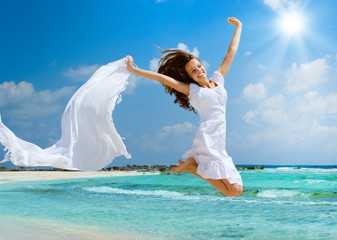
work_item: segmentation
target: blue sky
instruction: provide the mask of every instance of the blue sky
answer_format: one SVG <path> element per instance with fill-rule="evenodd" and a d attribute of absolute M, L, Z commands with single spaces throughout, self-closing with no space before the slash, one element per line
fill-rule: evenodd
<path fill-rule="evenodd" d="M 205 65 L 209 75 L 218 68 L 225 54 L 235 28 L 226 22 L 227 17 L 235 16 L 243 23 L 242 37 L 238 53 L 224 83 L 228 93 L 227 116 L 227 149 L 236 164 L 286 165 L 291 164 L 320 165 L 337 165 L 337 17 L 337 2 L 333 0 L 250 0 L 216 0 L 208 1 L 188 0 L 62 1 L 37 1 L 2 0 L 0 4 L 0 25 L 2 33 L 0 40 L 0 112 L 4 123 L 19 137 L 47 148 L 60 138 L 60 120 L 65 106 L 72 95 L 93 73 L 100 66 L 131 54 L 139 67 L 156 70 L 156 59 L 160 58 L 159 49 L 181 48 L 197 55 Z M 177 159 L 191 146 L 193 135 L 199 123 L 199 116 L 178 107 L 171 96 L 167 95 L 160 84 L 134 76 L 123 96 L 123 101 L 116 107 L 113 116 L 117 130 L 123 136 L 128 150 L 132 155 L 132 159 L 118 158 L 111 165 L 142 164 L 175 164 Z M 288 24 L 285 15 L 291 14 L 302 16 Z M 291 30 L 299 22 L 304 22 L 292 34 Z"/>

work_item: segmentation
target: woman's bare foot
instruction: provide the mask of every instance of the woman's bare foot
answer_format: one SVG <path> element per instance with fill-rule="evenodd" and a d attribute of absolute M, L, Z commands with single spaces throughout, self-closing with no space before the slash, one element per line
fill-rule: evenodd
<path fill-rule="evenodd" d="M 198 165 L 194 158 L 190 158 L 185 162 L 181 160 L 178 160 L 180 166 L 175 167 L 171 169 L 171 171 L 176 173 L 181 172 L 197 173 L 197 169 Z"/>

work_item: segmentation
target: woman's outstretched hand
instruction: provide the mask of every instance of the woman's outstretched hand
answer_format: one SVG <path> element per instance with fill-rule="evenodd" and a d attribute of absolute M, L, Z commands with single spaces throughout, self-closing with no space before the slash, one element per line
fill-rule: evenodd
<path fill-rule="evenodd" d="M 227 20 L 229 23 L 238 27 L 238 26 L 242 25 L 240 21 L 237 19 L 233 17 L 229 17 Z"/>
<path fill-rule="evenodd" d="M 127 62 L 128 60 L 127 66 L 127 70 L 131 72 L 135 71 L 134 70 L 133 62 L 133 58 L 131 56 L 127 56 Z"/>

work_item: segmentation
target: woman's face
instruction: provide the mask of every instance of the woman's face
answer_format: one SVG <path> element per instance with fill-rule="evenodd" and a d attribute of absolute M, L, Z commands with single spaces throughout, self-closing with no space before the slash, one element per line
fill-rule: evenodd
<path fill-rule="evenodd" d="M 198 59 L 192 59 L 186 64 L 185 69 L 190 77 L 196 82 L 198 83 L 205 82 L 207 79 L 207 72 L 205 68 L 200 62 Z"/>

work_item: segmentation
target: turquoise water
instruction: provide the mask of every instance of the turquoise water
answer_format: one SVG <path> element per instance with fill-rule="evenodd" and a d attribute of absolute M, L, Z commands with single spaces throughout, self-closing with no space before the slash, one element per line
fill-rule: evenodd
<path fill-rule="evenodd" d="M 337 169 L 311 168 L 268 168 L 263 170 L 245 170 L 240 172 L 244 181 L 245 191 L 240 198 L 225 198 L 205 182 L 189 174 L 173 175 L 153 175 L 118 177 L 44 181 L 18 182 L 0 184 L 0 217 L 18 217 L 29 220 L 33 219 L 53 221 L 63 224 L 76 224 L 107 233 L 123 233 L 165 239 L 337 239 Z"/>

